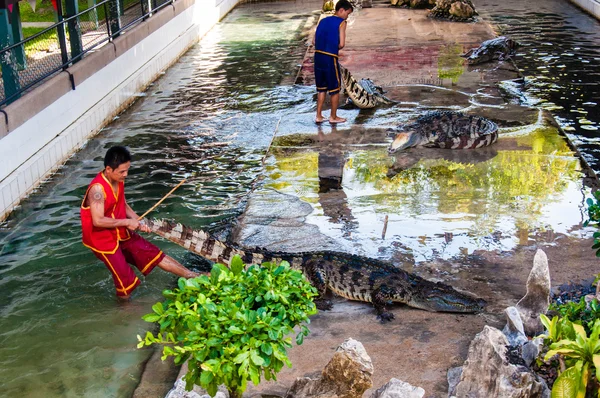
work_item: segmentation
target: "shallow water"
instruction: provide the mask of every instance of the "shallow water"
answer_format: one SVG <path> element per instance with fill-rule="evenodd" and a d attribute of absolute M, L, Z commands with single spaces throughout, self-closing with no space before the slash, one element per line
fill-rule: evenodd
<path fill-rule="evenodd" d="M 318 225 L 321 232 L 335 239 L 345 250 L 372 257 L 393 258 L 411 263 L 427 261 L 439 258 L 459 261 L 479 250 L 509 251 L 532 244 L 555 245 L 554 235 L 582 237 L 581 224 L 586 218 L 585 200 L 590 190 L 582 185 L 580 164 L 556 128 L 540 126 L 523 135 L 504 135 L 494 147 L 465 151 L 426 149 L 389 156 L 385 148 L 352 144 L 344 131 L 333 133 L 326 144 L 317 140 L 302 148 L 289 145 L 277 147 L 273 150 L 275 161 L 268 166 L 265 187 L 296 196 L 312 204 L 315 209 L 306 221 Z M 340 167 L 341 190 L 328 190 L 322 177 L 324 167 Z M 337 148 L 331 146 L 331 142 L 346 143 Z"/>
<path fill-rule="evenodd" d="M 526 80 L 527 92 L 541 99 L 540 105 L 552 111 L 591 167 L 596 173 L 600 173 L 600 112 L 597 107 L 600 102 L 600 22 L 568 1 L 558 0 L 535 1 L 535 8 L 530 3 L 511 0 L 497 2 L 482 0 L 477 3 L 477 8 L 482 17 L 493 22 L 498 27 L 499 33 L 514 38 L 521 44 L 515 60 Z"/>

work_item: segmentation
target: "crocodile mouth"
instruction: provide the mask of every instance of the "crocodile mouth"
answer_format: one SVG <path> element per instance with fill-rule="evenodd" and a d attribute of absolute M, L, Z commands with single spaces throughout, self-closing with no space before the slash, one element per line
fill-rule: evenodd
<path fill-rule="evenodd" d="M 397 134 L 394 140 L 387 151 L 391 154 L 404 149 L 418 145 L 417 144 L 417 135 L 412 132 L 402 132 Z"/>
<path fill-rule="evenodd" d="M 483 311 L 487 304 L 486 300 L 461 293 L 451 288 L 450 292 L 446 286 L 435 284 L 437 285 L 431 288 L 426 288 L 419 295 L 415 295 L 411 301 L 411 306 L 416 308 L 436 312 L 476 313 Z"/>

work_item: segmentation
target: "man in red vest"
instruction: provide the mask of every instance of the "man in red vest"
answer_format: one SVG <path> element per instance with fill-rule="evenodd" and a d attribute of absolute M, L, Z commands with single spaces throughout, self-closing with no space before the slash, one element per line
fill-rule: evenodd
<path fill-rule="evenodd" d="M 90 183 L 80 209 L 82 228 L 82 241 L 107 267 L 113 276 L 117 297 L 121 299 L 128 299 L 132 291 L 139 285 L 140 281 L 128 263 L 135 265 L 144 276 L 148 275 L 155 266 L 179 276 L 187 278 L 198 276 L 198 274 L 186 268 L 171 257 L 164 254 L 160 249 L 133 231 L 151 232 L 147 226 L 137 221 L 139 217 L 126 202 L 124 190 L 124 183 L 131 165 L 131 155 L 125 147 L 115 146 L 108 150 L 104 159 L 104 168 Z"/>

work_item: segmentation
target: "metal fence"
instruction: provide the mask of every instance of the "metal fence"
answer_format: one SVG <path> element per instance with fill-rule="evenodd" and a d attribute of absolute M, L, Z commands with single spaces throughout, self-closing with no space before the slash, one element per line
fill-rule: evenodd
<path fill-rule="evenodd" d="M 62 17 L 61 0 L 57 1 L 59 22 L 34 35 L 1 50 L 0 55 L 1 74 L 0 85 L 0 107 L 17 99 L 25 92 L 61 70 L 66 70 L 69 66 L 83 58 L 85 54 L 111 41 L 123 31 L 148 18 L 151 14 L 172 3 L 174 0 L 106 0 L 72 16 Z"/>

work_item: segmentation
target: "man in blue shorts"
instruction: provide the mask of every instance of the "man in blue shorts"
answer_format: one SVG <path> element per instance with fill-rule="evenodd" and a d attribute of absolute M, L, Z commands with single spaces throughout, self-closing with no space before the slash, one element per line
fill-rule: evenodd
<path fill-rule="evenodd" d="M 317 110 L 315 122 L 320 124 L 325 120 L 322 114 L 322 110 L 326 97 L 326 93 L 329 93 L 331 97 L 331 113 L 329 119 L 330 124 L 344 123 L 346 119 L 337 116 L 337 109 L 339 102 L 339 95 L 341 88 L 341 76 L 339 67 L 338 56 L 339 50 L 344 47 L 345 43 L 346 29 L 346 20 L 353 11 L 353 5 L 347 0 L 339 0 L 336 5 L 334 15 L 329 17 L 323 18 L 319 23 L 317 27 L 313 43 L 315 49 L 314 62 L 315 82 L 317 89 Z"/>

